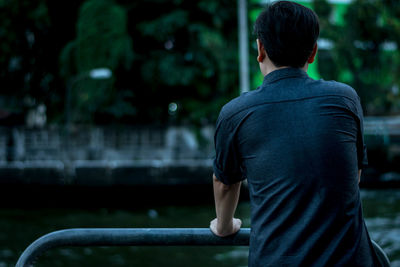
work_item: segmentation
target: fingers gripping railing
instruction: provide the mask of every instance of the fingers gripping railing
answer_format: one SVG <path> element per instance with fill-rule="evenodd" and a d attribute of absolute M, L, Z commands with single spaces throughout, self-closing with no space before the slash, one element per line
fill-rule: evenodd
<path fill-rule="evenodd" d="M 243 228 L 236 234 L 232 236 L 221 238 L 213 235 L 208 228 L 89 228 L 87 229 L 69 229 L 52 232 L 41 237 L 28 246 L 22 254 L 17 262 L 16 267 L 25 267 L 32 266 L 37 258 L 46 251 L 54 248 L 68 246 L 156 246 L 160 245 L 165 246 L 249 246 L 250 228 Z M 374 247 L 382 266 L 390 266 L 389 260 L 381 248 L 373 241 Z"/>

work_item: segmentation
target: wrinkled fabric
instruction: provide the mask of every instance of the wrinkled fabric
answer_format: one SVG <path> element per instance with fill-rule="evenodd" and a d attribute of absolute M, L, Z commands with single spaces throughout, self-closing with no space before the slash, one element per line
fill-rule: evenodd
<path fill-rule="evenodd" d="M 363 168 L 367 163 L 366 149 L 363 138 L 363 116 L 359 98 L 354 89 L 344 84 L 333 81 L 313 80 L 302 70 L 293 68 L 287 68 L 273 71 L 265 77 L 262 85 L 256 90 L 243 94 L 231 101 L 222 108 L 217 123 L 215 135 L 216 156 L 214 162 L 214 171 L 217 178 L 225 184 L 232 184 L 247 179 L 250 194 L 251 208 L 251 227 L 249 267 L 284 266 L 376 266 L 376 257 L 363 218 L 358 182 L 358 170 Z"/>

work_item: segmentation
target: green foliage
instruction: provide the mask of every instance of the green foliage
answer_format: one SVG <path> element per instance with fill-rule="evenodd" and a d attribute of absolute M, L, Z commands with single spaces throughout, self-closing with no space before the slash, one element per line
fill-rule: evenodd
<path fill-rule="evenodd" d="M 395 1 L 382 1 L 374 0 L 370 1 L 356 0 L 349 5 L 344 16 L 344 24 L 331 22 L 333 8 L 324 0 L 318 0 L 314 2 L 315 11 L 320 14 L 321 28 L 321 37 L 331 40 L 333 44 L 333 49 L 329 51 L 321 51 L 319 55 L 321 60 L 320 69 L 322 76 L 348 83 L 357 90 L 361 98 L 366 113 L 370 115 L 391 114 L 400 112 L 400 97 L 397 89 L 400 83 L 398 76 L 400 68 L 400 54 L 398 49 L 392 49 L 400 46 L 398 35 L 400 29 L 398 17 L 400 10 L 400 5 Z"/>
<path fill-rule="evenodd" d="M 138 3 L 130 13 L 134 17 L 148 9 L 148 5 L 152 7 L 151 16 L 139 21 L 133 35 L 138 37 L 134 45 L 139 55 L 136 59 L 136 63 L 141 74 L 141 90 L 134 95 L 142 102 L 133 102 L 141 114 L 139 120 L 144 119 L 148 121 L 165 122 L 173 119 L 176 122 L 206 123 L 215 121 L 222 104 L 238 94 L 237 57 L 237 32 L 236 5 L 228 1 L 219 1 L 204 0 L 194 2 L 184 1 L 149 1 Z M 168 113 L 168 105 L 171 101 L 178 103 L 177 114 L 172 118 Z"/>
<path fill-rule="evenodd" d="M 187 26 L 188 22 L 188 12 L 184 10 L 180 9 L 176 9 L 171 11 L 171 12 L 163 15 L 151 21 L 146 21 L 139 24 L 138 27 L 144 36 L 148 36 L 149 37 L 154 38 L 158 41 L 162 42 L 166 40 L 171 36 L 175 34 L 178 30 L 182 30 Z"/>
<path fill-rule="evenodd" d="M 237 81 L 237 36 L 236 5 L 227 0 L 218 2 L 205 0 L 195 2 L 158 0 L 148 1 L 137 1 L 129 5 L 119 6 L 110 0 L 87 0 L 80 8 L 77 23 L 76 39 L 69 42 L 60 54 L 60 73 L 66 80 L 83 75 L 93 68 L 107 67 L 113 70 L 115 79 L 106 82 L 78 78 L 73 87 L 72 98 L 74 109 L 72 120 L 76 122 L 95 122 L 106 123 L 113 121 L 148 124 L 150 123 L 181 122 L 199 123 L 214 122 L 222 105 L 230 99 L 238 94 Z M 168 113 L 168 105 L 172 102 L 178 103 L 178 110 L 173 116 Z M 132 48 L 135 53 L 134 59 Z"/>
<path fill-rule="evenodd" d="M 127 104 L 123 96 L 114 86 L 115 78 L 107 80 L 92 80 L 87 75 L 90 70 L 98 68 L 108 68 L 114 72 L 121 67 L 126 69 L 130 69 L 133 58 L 132 43 L 130 36 L 127 33 L 127 18 L 125 10 L 121 7 L 117 5 L 111 0 L 88 0 L 82 6 L 79 11 L 77 26 L 77 35 L 76 39 L 67 44 L 60 56 L 61 73 L 68 79 L 75 79 L 75 82 L 71 83 L 71 93 L 73 106 L 72 113 L 72 121 L 88 123 L 93 121 L 96 114 L 102 113 L 110 113 L 115 116 L 120 117 L 125 113 L 130 114 L 134 114 L 134 109 Z"/>
<path fill-rule="evenodd" d="M 122 63 L 125 68 L 129 68 L 132 60 L 131 39 L 127 33 L 127 17 L 124 9 L 116 4 L 111 0 L 89 0 L 84 3 L 80 10 L 77 25 L 77 57 L 79 61 L 77 68 L 78 73 L 82 73 L 91 69 L 98 67 L 107 67 L 114 70 Z"/>
<path fill-rule="evenodd" d="M 0 80 L 2 84 L 0 100 L 3 109 L 23 113 L 31 105 L 46 103 L 49 122 L 62 122 L 67 84 L 71 85 L 72 120 L 77 123 L 135 123 L 146 124 L 171 122 L 178 123 L 188 122 L 198 124 L 214 122 L 222 105 L 239 94 L 238 84 L 237 3 L 226 0 L 217 1 L 211 0 L 188 1 L 150 0 L 131 1 L 121 0 L 91 0 L 70 2 L 37 0 L 0 1 Z M 348 5 L 340 4 L 332 5 L 326 0 L 314 0 L 313 7 L 320 19 L 321 37 L 333 42 L 333 49 L 319 51 L 318 68 L 322 77 L 348 83 L 358 91 L 367 114 L 392 114 L 400 112 L 400 98 L 399 94 L 400 74 L 400 2 L 392 0 L 356 0 Z M 87 78 L 88 70 L 106 67 L 113 71 L 113 78 L 108 80 L 92 80 Z M 173 114 L 168 112 L 168 105 L 172 102 L 177 103 L 178 109 Z M 259 73 L 258 66 L 253 59 L 250 64 L 251 73 Z M 251 59 L 255 58 L 254 38 L 250 37 Z"/>
<path fill-rule="evenodd" d="M 144 0 L 131 2 L 127 1 L 97 0 L 80 1 L 66 4 L 58 1 L 32 0 L 0 1 L 0 66 L 1 94 L 12 97 L 12 101 L 2 98 L 1 103 L 9 103 L 20 112 L 24 112 L 23 98 L 32 105 L 44 102 L 47 106 L 49 122 L 62 122 L 65 115 L 67 88 L 70 88 L 72 123 L 139 123 L 144 124 L 174 122 L 179 123 L 201 123 L 214 122 L 222 105 L 238 94 L 237 54 L 237 31 L 236 4 L 228 0 L 218 1 L 207 0 L 191 1 Z M 113 71 L 113 78 L 109 80 L 92 80 L 87 77 L 89 70 L 106 67 Z M 168 111 L 168 105 L 172 102 L 178 103 L 178 110 L 171 116 Z"/>
<path fill-rule="evenodd" d="M 27 107 L 24 103 L 23 99 L 33 99 L 37 102 L 46 102 L 51 96 L 49 88 L 49 84 L 54 77 L 46 71 L 49 66 L 48 61 L 43 57 L 48 49 L 48 45 L 44 42 L 50 23 L 47 6 L 44 0 L 31 0 L 9 1 L 0 1 L 0 80 L 2 85 L 0 91 L 0 96 L 4 97 L 9 100 L 3 102 L 7 105 L 2 105 L 2 109 L 6 109 L 13 112 L 21 112 Z"/>

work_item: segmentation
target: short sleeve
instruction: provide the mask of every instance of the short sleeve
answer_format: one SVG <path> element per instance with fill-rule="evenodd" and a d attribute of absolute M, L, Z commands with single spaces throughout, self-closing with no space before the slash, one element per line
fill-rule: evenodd
<path fill-rule="evenodd" d="M 216 154 L 214 161 L 213 166 L 214 173 L 218 180 L 227 185 L 236 183 L 244 179 L 241 171 L 240 164 L 240 157 L 235 140 L 236 133 L 235 130 L 230 123 L 223 118 L 221 113 L 218 119 L 214 138 Z"/>
<path fill-rule="evenodd" d="M 364 139 L 364 134 L 363 115 L 363 111 L 358 97 L 357 106 L 357 116 L 359 119 L 359 123 L 358 127 L 359 127 L 358 131 L 357 140 L 357 152 L 358 164 L 358 168 L 361 169 L 365 168 L 368 164 L 367 152 L 367 148 Z"/>

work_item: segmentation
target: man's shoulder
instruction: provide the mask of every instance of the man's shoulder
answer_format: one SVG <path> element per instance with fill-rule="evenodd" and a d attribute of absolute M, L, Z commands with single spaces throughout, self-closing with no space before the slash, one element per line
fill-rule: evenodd
<path fill-rule="evenodd" d="M 229 120 L 236 115 L 240 114 L 253 107 L 253 106 L 257 106 L 262 103 L 270 102 L 272 103 L 279 102 L 290 99 L 291 96 L 297 99 L 317 97 L 318 96 L 322 97 L 327 96 L 334 96 L 347 99 L 354 103 L 359 101 L 359 97 L 354 88 L 344 83 L 332 80 L 328 81 L 323 79 L 315 80 L 308 78 L 299 84 L 296 80 L 296 90 L 300 91 L 293 96 L 290 92 L 288 97 L 284 92 L 282 97 L 282 93 L 270 94 L 265 93 L 270 90 L 264 84 L 255 90 L 243 93 L 239 96 L 231 100 L 222 107 L 219 118 L 222 119 Z M 274 88 L 280 84 L 274 84 Z"/>
<path fill-rule="evenodd" d="M 349 85 L 344 83 L 332 80 L 328 81 L 321 79 L 315 81 L 315 86 L 319 87 L 322 93 L 329 95 L 336 95 L 345 97 L 353 100 L 357 100 L 360 98 L 359 97 L 355 89 Z"/>
<path fill-rule="evenodd" d="M 226 119 L 230 119 L 230 118 L 244 110 L 245 110 L 252 106 L 253 102 L 257 98 L 257 94 L 259 89 L 256 90 L 242 93 L 242 94 L 235 98 L 231 100 L 222 107 L 220 114 L 220 118 Z"/>

